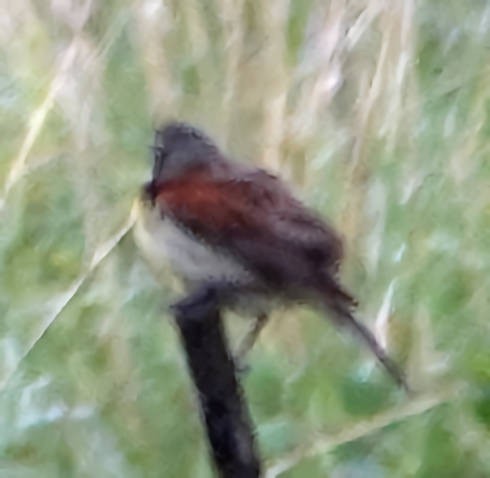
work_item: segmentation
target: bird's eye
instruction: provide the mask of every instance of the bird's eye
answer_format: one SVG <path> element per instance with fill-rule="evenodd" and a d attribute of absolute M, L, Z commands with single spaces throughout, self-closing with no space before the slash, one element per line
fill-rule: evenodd
<path fill-rule="evenodd" d="M 155 179 L 160 177 L 161 175 L 167 153 L 164 147 L 160 146 L 150 146 L 153 154 L 153 178 Z"/>
<path fill-rule="evenodd" d="M 153 145 L 149 147 L 149 148 L 152 154 L 152 159 L 155 161 L 161 160 L 165 157 L 166 153 L 165 148 L 162 146 L 155 146 Z"/>
<path fill-rule="evenodd" d="M 155 152 L 155 160 L 159 161 L 163 161 L 166 155 L 165 150 L 162 148 L 158 148 Z"/>

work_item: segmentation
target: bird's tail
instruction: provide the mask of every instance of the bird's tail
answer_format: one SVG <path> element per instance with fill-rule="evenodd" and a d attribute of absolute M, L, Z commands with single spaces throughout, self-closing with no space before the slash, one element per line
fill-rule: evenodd
<path fill-rule="evenodd" d="M 325 286 L 322 292 L 322 300 L 328 312 L 333 315 L 334 322 L 342 326 L 347 325 L 368 347 L 395 382 L 406 391 L 410 392 L 404 373 L 394 361 L 389 357 L 384 349 L 379 343 L 371 331 L 354 317 L 353 313 L 357 303 L 355 299 L 337 283 L 335 279 L 329 277 L 325 282 Z"/>

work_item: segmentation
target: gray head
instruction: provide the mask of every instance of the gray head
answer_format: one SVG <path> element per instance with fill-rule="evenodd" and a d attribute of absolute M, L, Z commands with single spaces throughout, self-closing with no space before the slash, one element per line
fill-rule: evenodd
<path fill-rule="evenodd" d="M 155 138 L 153 148 L 154 157 L 153 174 L 153 181 L 159 181 L 168 180 L 177 177 L 188 169 L 203 164 L 218 160 L 221 156 L 218 148 L 210 138 L 204 133 L 198 129 L 188 124 L 181 122 L 173 122 L 155 131 Z"/>

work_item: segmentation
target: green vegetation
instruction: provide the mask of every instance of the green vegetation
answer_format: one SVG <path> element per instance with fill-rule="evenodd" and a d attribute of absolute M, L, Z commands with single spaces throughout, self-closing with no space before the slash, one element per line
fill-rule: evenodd
<path fill-rule="evenodd" d="M 150 168 L 148 148 L 154 126 L 168 118 L 181 118 L 201 125 L 236 157 L 274 170 L 295 184 L 303 199 L 327 216 L 345 235 L 348 253 L 343 272 L 347 285 L 360 296 L 360 313 L 405 367 L 418 395 L 404 398 L 355 340 L 338 333 L 315 313 L 301 308 L 276 313 L 250 357 L 251 371 L 243 381 L 270 478 L 360 477 L 479 478 L 490 476 L 490 7 L 486 1 L 436 0 L 364 0 L 294 1 L 226 0 L 44 1 L 5 2 L 0 22 L 0 475 L 6 478 L 53 477 L 212 477 L 186 366 L 166 307 L 176 294 L 170 277 L 167 290 L 157 287 L 137 252 L 129 230 L 131 205 Z M 233 344 L 245 329 L 247 321 L 231 316 L 227 327 Z"/>

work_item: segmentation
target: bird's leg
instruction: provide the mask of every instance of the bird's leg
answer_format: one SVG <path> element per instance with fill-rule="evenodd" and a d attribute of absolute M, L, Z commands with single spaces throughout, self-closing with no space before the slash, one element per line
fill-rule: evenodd
<path fill-rule="evenodd" d="M 222 281 L 211 281 L 197 287 L 185 297 L 171 306 L 172 312 L 179 316 L 187 318 L 191 320 L 198 320 L 207 315 L 216 312 L 221 307 L 233 302 L 237 295 L 243 293 L 260 291 L 260 287 L 249 284 L 240 284 L 232 282 Z M 246 366 L 244 365 L 246 356 L 253 346 L 257 339 L 261 331 L 267 322 L 268 318 L 266 314 L 262 313 L 256 317 L 251 328 L 246 333 L 238 345 L 237 353 L 233 355 L 236 366 L 239 371 L 245 370 Z"/>
<path fill-rule="evenodd" d="M 200 284 L 191 291 L 188 295 L 171 306 L 171 309 L 174 313 L 197 319 L 205 315 L 231 303 L 239 294 L 249 292 L 255 290 L 254 285 L 222 280 L 216 280 Z"/>
<path fill-rule="evenodd" d="M 224 283 L 209 282 L 200 285 L 186 296 L 170 306 L 170 310 L 177 315 L 197 320 L 219 309 L 220 303 L 219 297 L 224 289 Z"/>
<path fill-rule="evenodd" d="M 238 369 L 246 369 L 245 360 L 246 356 L 252 348 L 256 341 L 260 333 L 266 324 L 268 320 L 268 316 L 265 314 L 260 314 L 254 321 L 251 328 L 247 332 L 240 342 L 237 351 L 235 355 L 235 362 Z"/>

